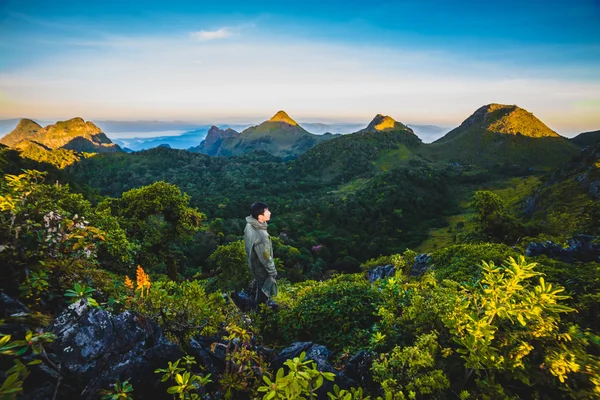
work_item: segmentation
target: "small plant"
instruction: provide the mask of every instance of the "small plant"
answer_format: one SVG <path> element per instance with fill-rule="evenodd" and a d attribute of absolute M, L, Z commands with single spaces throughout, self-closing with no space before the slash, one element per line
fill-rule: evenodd
<path fill-rule="evenodd" d="M 161 382 L 164 382 L 170 379 L 174 380 L 176 375 L 184 371 L 185 371 L 185 369 L 178 366 L 181 360 L 181 359 L 174 362 L 168 362 L 168 368 L 164 369 L 157 369 L 153 372 L 158 373 L 164 373 L 164 374 L 161 379 Z"/>
<path fill-rule="evenodd" d="M 375 332 L 371 337 L 370 341 L 370 345 L 373 349 L 378 347 L 384 344 L 385 343 L 386 335 L 381 333 L 382 332 Z"/>
<path fill-rule="evenodd" d="M 51 366 L 55 367 L 53 363 L 48 359 L 43 344 L 51 342 L 55 339 L 55 334 L 39 332 L 35 334 L 28 330 L 24 340 L 19 340 L 11 341 L 11 335 L 5 335 L 0 333 L 0 355 L 16 357 L 13 359 L 14 365 L 5 372 L 6 378 L 0 387 L 0 399 L 16 399 L 18 394 L 23 391 L 23 382 L 29 374 L 27 367 L 39 364 L 42 362 L 39 358 L 25 364 L 18 358 L 25 354 L 30 348 L 33 354 L 41 354 Z M 0 326 L 4 322 L 0 320 Z"/>
<path fill-rule="evenodd" d="M 48 289 L 49 285 L 48 280 L 48 276 L 46 272 L 42 270 L 40 271 L 31 271 L 28 275 L 25 282 L 20 286 L 21 293 L 27 298 L 39 295 L 44 291 Z M 40 263 L 43 265 L 43 262 Z"/>
<path fill-rule="evenodd" d="M 75 283 L 72 289 L 68 289 L 63 296 L 72 298 L 72 302 L 74 303 L 82 299 L 87 299 L 90 306 L 95 307 L 99 306 L 96 300 L 91 295 L 96 291 L 91 287 L 89 287 L 84 284 Z"/>
<path fill-rule="evenodd" d="M 176 385 L 170 387 L 166 390 L 170 394 L 178 394 L 179 399 L 185 400 L 190 399 L 199 399 L 199 395 L 194 392 L 200 391 L 209 383 L 213 381 L 210 378 L 210 374 L 203 376 L 193 374 L 189 371 L 184 373 L 175 375 L 175 381 Z"/>
<path fill-rule="evenodd" d="M 340 389 L 338 385 L 334 385 L 334 389 L 333 393 L 329 392 L 327 394 L 330 400 L 370 400 L 372 396 L 366 396 L 363 392 L 363 388 L 357 388 L 351 387 L 350 390 Z"/>
<path fill-rule="evenodd" d="M 262 373 L 266 368 L 266 364 L 261 355 L 251 348 L 251 342 L 253 334 L 249 331 L 234 325 L 229 325 L 226 329 L 229 335 L 224 338 L 228 343 L 226 349 L 226 365 L 224 373 L 219 382 L 225 390 L 225 399 L 235 398 L 236 392 L 246 392 L 253 391 L 255 387 L 259 384 Z"/>
<path fill-rule="evenodd" d="M 111 390 L 107 390 L 103 391 L 104 396 L 100 399 L 105 400 L 118 400 L 122 399 L 127 400 L 134 400 L 130 393 L 134 391 L 133 387 L 128 380 L 121 382 L 118 379 L 115 384 L 111 385 L 113 389 Z"/>
<path fill-rule="evenodd" d="M 176 361 L 168 363 L 168 368 L 162 369 L 156 369 L 154 373 L 162 373 L 161 382 L 170 380 L 175 384 L 167 389 L 167 392 L 177 398 L 184 400 L 191 399 L 199 399 L 199 393 L 202 393 L 206 385 L 213 381 L 210 379 L 211 373 L 204 376 L 193 374 L 191 370 L 193 365 L 197 364 L 194 357 L 186 356 Z M 179 367 L 180 363 L 186 368 Z"/>
<path fill-rule="evenodd" d="M 322 386 L 325 379 L 333 381 L 335 377 L 335 373 L 317 371 L 315 362 L 311 360 L 306 360 L 306 355 L 303 351 L 299 357 L 287 360 L 284 364 L 289 368 L 289 372 L 286 376 L 282 367 L 278 370 L 274 381 L 263 375 L 263 379 L 266 384 L 258 388 L 258 392 L 265 392 L 263 399 L 268 400 L 272 399 L 276 400 L 281 399 L 289 400 L 301 398 L 317 399 L 316 391 Z"/>
<path fill-rule="evenodd" d="M 151 284 L 150 278 L 148 274 L 146 274 L 142 267 L 138 265 L 137 268 L 136 274 L 137 286 L 135 290 L 140 291 L 140 295 L 143 299 L 144 295 L 144 289 L 147 295 L 150 288 Z M 133 283 L 129 280 L 127 282 L 128 276 L 126 280 L 126 284 L 129 287 L 133 287 Z"/>

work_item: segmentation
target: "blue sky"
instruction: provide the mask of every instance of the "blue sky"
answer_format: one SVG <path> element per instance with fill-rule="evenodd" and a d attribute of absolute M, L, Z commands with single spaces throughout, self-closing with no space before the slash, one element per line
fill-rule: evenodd
<path fill-rule="evenodd" d="M 81 116 L 87 119 L 177 119 L 213 123 L 259 122 L 282 108 L 299 120 L 367 122 L 377 113 L 385 113 L 405 123 L 458 124 L 480 106 L 492 102 L 516 104 L 529 110 L 562 135 L 600 128 L 600 0 L 542 1 L 393 1 L 213 2 L 195 1 L 5 1 L 0 2 L 0 118 L 25 117 L 48 119 Z"/>

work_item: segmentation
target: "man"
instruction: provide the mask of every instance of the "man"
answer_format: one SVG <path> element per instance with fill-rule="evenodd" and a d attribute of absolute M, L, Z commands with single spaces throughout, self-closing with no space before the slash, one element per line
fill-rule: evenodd
<path fill-rule="evenodd" d="M 277 295 L 278 290 L 276 280 L 277 273 L 273 257 L 273 252 L 270 237 L 267 231 L 267 223 L 270 219 L 271 213 L 268 209 L 267 203 L 257 202 L 251 205 L 251 215 L 245 218 L 247 223 L 244 232 L 244 243 L 250 270 L 257 283 L 257 289 L 256 300 L 257 304 L 266 303 L 269 298 Z"/>

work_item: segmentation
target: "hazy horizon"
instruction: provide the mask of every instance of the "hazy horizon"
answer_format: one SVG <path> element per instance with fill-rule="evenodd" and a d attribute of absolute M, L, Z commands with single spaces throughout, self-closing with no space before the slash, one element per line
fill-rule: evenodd
<path fill-rule="evenodd" d="M 507 1 L 502 4 L 463 1 L 383 2 L 263 2 L 259 5 L 233 1 L 225 5 L 195 1 L 171 1 L 166 4 L 137 1 L 120 2 L 108 0 L 97 4 L 92 2 L 9 0 L 0 5 L 0 37 L 12 38 L 0 42 L 0 119 L 21 118 L 65 120 L 79 115 L 86 120 L 172 120 L 213 124 L 260 123 L 282 108 L 296 120 L 329 123 L 364 123 L 380 112 L 404 123 L 457 126 L 482 105 L 492 103 L 515 104 L 529 111 L 554 130 L 565 136 L 600 129 L 600 4 L 595 0 Z"/>

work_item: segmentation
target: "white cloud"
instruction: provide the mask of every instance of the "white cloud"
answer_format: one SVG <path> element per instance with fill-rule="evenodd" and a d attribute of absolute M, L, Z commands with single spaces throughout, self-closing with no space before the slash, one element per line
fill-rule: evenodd
<path fill-rule="evenodd" d="M 224 27 L 217 30 L 213 31 L 202 30 L 194 32 L 190 34 L 193 39 L 200 41 L 207 41 L 219 39 L 223 39 L 231 36 L 233 32 L 231 28 Z"/>

